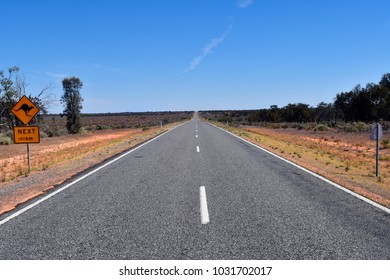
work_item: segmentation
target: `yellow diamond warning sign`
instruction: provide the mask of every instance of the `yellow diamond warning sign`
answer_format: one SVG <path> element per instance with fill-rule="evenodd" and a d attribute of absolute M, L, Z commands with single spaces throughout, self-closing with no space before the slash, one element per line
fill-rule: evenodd
<path fill-rule="evenodd" d="M 35 143 L 39 143 L 40 141 L 39 127 L 37 126 L 21 126 L 19 127 L 15 127 L 13 128 L 14 132 L 14 143 L 17 144 Z"/>
<path fill-rule="evenodd" d="M 12 109 L 11 112 L 17 117 L 26 125 L 30 122 L 33 117 L 39 112 L 39 110 L 32 102 L 32 101 L 25 96 L 23 96 Z"/>

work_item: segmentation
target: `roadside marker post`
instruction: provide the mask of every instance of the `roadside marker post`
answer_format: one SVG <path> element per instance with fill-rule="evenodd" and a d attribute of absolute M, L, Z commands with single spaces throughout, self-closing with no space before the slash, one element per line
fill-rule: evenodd
<path fill-rule="evenodd" d="M 372 131 L 370 135 L 370 140 L 376 140 L 376 177 L 380 176 L 379 175 L 379 142 L 380 140 L 383 136 L 383 131 L 382 126 L 378 123 L 377 123 L 372 126 Z"/>
<path fill-rule="evenodd" d="M 14 132 L 14 144 L 27 144 L 28 171 L 30 174 L 30 148 L 29 143 L 40 143 L 40 139 L 39 128 L 38 126 L 28 126 L 28 124 L 35 115 L 39 112 L 39 108 L 29 99 L 24 95 L 15 105 L 11 110 L 11 112 L 26 126 L 16 126 L 13 128 Z"/>

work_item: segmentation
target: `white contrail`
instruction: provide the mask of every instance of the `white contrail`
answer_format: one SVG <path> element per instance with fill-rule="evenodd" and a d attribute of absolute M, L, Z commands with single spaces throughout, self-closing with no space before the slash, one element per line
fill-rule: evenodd
<path fill-rule="evenodd" d="M 238 3 L 237 3 L 240 8 L 246 8 L 250 6 L 252 3 L 253 5 L 254 0 L 239 0 Z"/>
<path fill-rule="evenodd" d="M 214 48 L 215 48 L 224 41 L 225 37 L 229 34 L 232 28 L 232 24 L 231 26 L 230 24 L 227 30 L 224 34 L 217 38 L 212 39 L 203 49 L 202 54 L 194 58 L 191 62 L 189 68 L 185 70 L 185 74 L 186 73 L 195 69 L 201 62 L 205 57 L 211 53 Z"/>

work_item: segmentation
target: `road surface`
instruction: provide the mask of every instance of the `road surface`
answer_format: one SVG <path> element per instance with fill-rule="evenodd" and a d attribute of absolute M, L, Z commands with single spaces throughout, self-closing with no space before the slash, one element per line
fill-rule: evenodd
<path fill-rule="evenodd" d="M 390 259 L 390 214 L 355 197 L 213 126 L 195 119 L 182 125 L 105 166 L 21 214 L 4 222 L 9 215 L 0 217 L 4 221 L 0 225 L 0 259 L 205 259 Z"/>

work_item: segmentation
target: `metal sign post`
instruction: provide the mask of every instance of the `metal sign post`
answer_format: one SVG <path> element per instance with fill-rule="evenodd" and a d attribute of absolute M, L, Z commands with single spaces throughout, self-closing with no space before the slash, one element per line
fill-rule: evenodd
<path fill-rule="evenodd" d="M 377 122 L 376 135 L 376 177 L 380 176 L 379 175 L 379 129 L 379 125 Z"/>
<path fill-rule="evenodd" d="M 11 111 L 20 121 L 24 123 L 25 126 L 14 127 L 14 144 L 27 144 L 28 173 L 30 173 L 30 148 L 29 143 L 40 143 L 39 126 L 28 126 L 28 124 L 35 115 L 39 112 L 39 108 L 35 106 L 33 102 L 24 95 L 16 104 L 11 110 Z"/>
<path fill-rule="evenodd" d="M 376 177 L 380 176 L 379 175 L 379 142 L 382 137 L 383 137 L 383 133 L 382 126 L 378 123 L 377 123 L 372 126 L 372 131 L 370 136 L 370 140 L 376 140 Z"/>
<path fill-rule="evenodd" d="M 30 150 L 29 143 L 27 143 L 27 151 L 28 165 L 28 173 L 30 173 Z"/>

